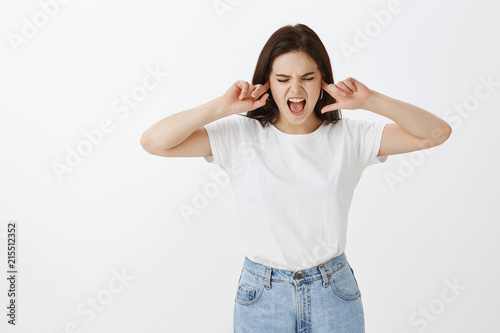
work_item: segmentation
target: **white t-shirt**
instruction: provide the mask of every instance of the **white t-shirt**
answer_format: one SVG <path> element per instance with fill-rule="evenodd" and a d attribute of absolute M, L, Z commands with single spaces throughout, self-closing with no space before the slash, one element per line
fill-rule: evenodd
<path fill-rule="evenodd" d="M 364 169 L 369 165 L 385 162 L 389 156 L 377 157 L 385 124 L 364 120 L 344 118 L 335 123 L 326 121 L 311 134 L 287 134 L 269 123 L 264 129 L 259 121 L 239 114 L 234 114 L 215 121 L 204 126 L 208 133 L 212 155 L 204 158 L 207 162 L 217 164 L 229 174 L 239 214 L 238 220 L 243 254 L 252 261 L 283 270 L 296 271 L 313 267 L 332 259 L 343 252 L 346 244 L 347 222 L 352 196 Z"/>

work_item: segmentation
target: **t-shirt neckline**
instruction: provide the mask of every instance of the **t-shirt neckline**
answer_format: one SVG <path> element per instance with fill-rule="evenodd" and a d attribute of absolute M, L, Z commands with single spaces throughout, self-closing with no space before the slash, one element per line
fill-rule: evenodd
<path fill-rule="evenodd" d="M 292 134 L 286 133 L 280 130 L 271 123 L 269 123 L 271 130 L 277 134 L 279 136 L 286 139 L 295 140 L 301 140 L 313 138 L 317 136 L 323 129 L 325 126 L 325 121 L 322 122 L 322 123 L 317 129 L 310 133 L 304 134 Z"/>

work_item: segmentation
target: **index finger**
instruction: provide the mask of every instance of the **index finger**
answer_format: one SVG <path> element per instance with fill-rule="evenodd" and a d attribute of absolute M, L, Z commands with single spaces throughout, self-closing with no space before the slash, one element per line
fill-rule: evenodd
<path fill-rule="evenodd" d="M 340 96 L 347 96 L 347 95 L 344 91 L 337 87 L 338 86 L 333 83 L 331 84 L 327 84 L 327 83 L 323 81 L 322 86 L 323 89 L 329 93 L 332 97 L 336 98 L 338 97 L 331 95 L 334 94 Z"/>
<path fill-rule="evenodd" d="M 257 88 L 252 94 L 252 97 L 260 96 L 257 98 L 256 98 L 257 100 L 261 98 L 269 88 L 270 87 L 270 83 L 268 80 L 264 85 L 260 85 L 260 83 Z"/>
<path fill-rule="evenodd" d="M 327 84 L 323 79 L 322 83 L 322 87 L 325 91 L 326 89 L 327 91 L 329 84 Z"/>

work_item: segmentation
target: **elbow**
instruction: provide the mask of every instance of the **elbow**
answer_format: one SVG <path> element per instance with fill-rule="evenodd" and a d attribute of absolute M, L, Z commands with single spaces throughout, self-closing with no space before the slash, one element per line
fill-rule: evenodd
<path fill-rule="evenodd" d="M 153 154 L 152 152 L 151 145 L 151 141 L 147 132 L 144 132 L 141 137 L 140 140 L 140 144 L 145 151 L 151 154 Z"/>
<path fill-rule="evenodd" d="M 155 145 L 156 140 L 150 136 L 151 135 L 146 132 L 144 132 L 141 137 L 140 139 L 140 143 L 143 149 L 148 153 L 152 155 L 158 156 L 162 156 L 166 157 L 171 155 L 168 154 L 168 150 L 164 150 L 160 147 L 157 145 Z"/>
<path fill-rule="evenodd" d="M 448 124 L 446 123 L 445 125 L 437 128 L 433 131 L 433 135 L 432 139 L 435 143 L 436 145 L 440 145 L 444 143 L 451 135 L 452 131 L 452 127 Z"/>

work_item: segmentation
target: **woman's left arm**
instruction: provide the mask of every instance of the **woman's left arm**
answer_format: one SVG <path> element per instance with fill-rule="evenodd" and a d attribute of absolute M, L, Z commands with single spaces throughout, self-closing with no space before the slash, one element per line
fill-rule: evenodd
<path fill-rule="evenodd" d="M 338 101 L 333 104 L 324 107 L 322 112 L 338 109 L 364 109 L 381 115 L 394 121 L 396 123 L 390 123 L 385 126 L 383 133 L 379 152 L 377 156 L 384 156 L 405 153 L 437 146 L 445 142 L 451 134 L 452 130 L 451 126 L 442 119 L 431 113 L 423 109 L 416 106 L 390 97 L 373 90 L 368 89 L 364 84 L 353 78 L 348 78 L 335 84 L 327 84 L 323 82 L 322 87 Z"/>

